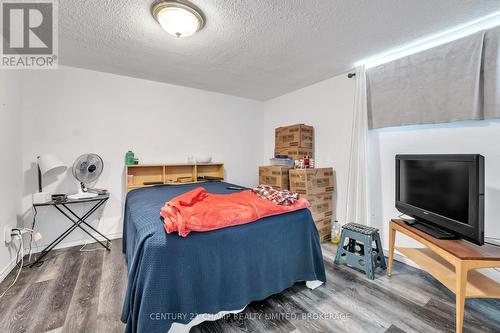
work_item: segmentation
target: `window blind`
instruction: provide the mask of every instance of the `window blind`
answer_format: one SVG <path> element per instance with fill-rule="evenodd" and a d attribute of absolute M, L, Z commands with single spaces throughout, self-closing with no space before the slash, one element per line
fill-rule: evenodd
<path fill-rule="evenodd" d="M 368 102 L 368 116 L 369 128 L 378 128 L 394 126 L 441 123 L 459 120 L 478 119 L 484 119 L 483 104 L 483 96 L 481 70 L 485 32 L 482 31 L 449 43 L 438 46 L 367 70 Z M 495 75 L 496 81 L 490 78 L 498 85 L 498 75 Z M 499 64 L 490 64 L 496 68 Z"/>

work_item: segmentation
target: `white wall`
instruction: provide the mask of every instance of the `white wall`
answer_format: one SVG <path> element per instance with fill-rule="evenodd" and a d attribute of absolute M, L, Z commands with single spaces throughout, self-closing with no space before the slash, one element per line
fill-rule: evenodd
<path fill-rule="evenodd" d="M 53 193 L 76 193 L 78 185 L 70 173 L 73 162 L 80 154 L 91 152 L 99 154 L 104 160 L 104 171 L 95 186 L 110 189 L 111 198 L 103 210 L 101 219 L 93 222 L 103 234 L 121 237 L 124 194 L 124 157 L 127 150 L 133 150 L 143 163 L 166 162 L 187 162 L 188 154 L 207 153 L 213 156 L 214 161 L 224 162 L 228 181 L 245 185 L 256 185 L 258 160 L 262 154 L 261 147 L 262 103 L 241 98 L 145 80 L 68 67 L 61 67 L 57 70 L 35 71 L 23 73 L 23 99 L 22 103 L 23 147 L 22 169 L 24 174 L 22 209 L 26 226 L 31 224 L 31 194 L 37 190 L 36 156 L 45 153 L 55 153 L 69 167 L 66 173 L 54 179 L 44 179 L 46 185 L 43 189 Z M 44 235 L 40 246 L 48 243 L 70 226 L 70 222 L 66 220 L 53 208 L 39 208 L 37 229 Z M 78 230 L 66 239 L 65 244 L 71 244 L 89 237 Z"/>
<path fill-rule="evenodd" d="M 445 124 L 398 127 L 370 131 L 369 140 L 370 162 L 369 166 L 372 192 L 372 212 L 374 219 L 384 231 L 384 238 L 388 242 L 388 230 L 386 221 L 400 213 L 394 208 L 395 188 L 395 167 L 394 158 L 396 154 L 429 154 L 478 153 L 485 156 L 485 236 L 500 238 L 500 223 L 497 218 L 500 214 L 500 175 L 500 149 L 496 143 L 500 142 L 500 120 L 492 120 L 490 121 L 468 121 Z M 406 244 L 411 244 L 402 238 L 401 243 Z"/>
<path fill-rule="evenodd" d="M 21 136 L 19 122 L 20 122 L 19 87 L 18 81 L 14 71 L 0 71 L 0 163 L 1 167 L 0 172 L 0 282 L 14 265 L 15 257 L 17 248 L 4 242 L 4 228 L 7 224 L 13 227 L 17 225 L 17 214 L 19 210 L 22 184 L 21 153 Z M 14 246 L 19 246 L 17 240 Z"/>
<path fill-rule="evenodd" d="M 264 155 L 261 162 L 266 164 L 270 163 L 268 159 L 274 156 L 274 128 L 299 123 L 303 123 L 314 126 L 315 132 L 315 158 L 317 167 L 333 167 L 335 171 L 335 206 L 334 217 L 343 223 L 343 217 L 345 213 L 345 195 L 347 180 L 347 173 L 350 144 L 354 98 L 355 79 L 349 79 L 344 75 L 340 75 L 268 101 L 264 106 Z"/>

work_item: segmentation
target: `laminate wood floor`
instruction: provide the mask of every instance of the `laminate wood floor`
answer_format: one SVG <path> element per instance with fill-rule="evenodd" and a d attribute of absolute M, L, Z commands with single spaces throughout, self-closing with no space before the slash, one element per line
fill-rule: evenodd
<path fill-rule="evenodd" d="M 379 272 L 375 281 L 366 280 L 364 274 L 344 266 L 333 265 L 335 248 L 326 242 L 323 246 L 328 282 L 312 292 L 303 283 L 299 283 L 281 293 L 259 302 L 253 302 L 240 314 L 227 316 L 217 321 L 203 323 L 191 329 L 192 333 L 233 332 L 389 332 L 454 332 L 454 295 L 428 274 L 412 267 L 396 262 L 392 279 Z M 114 240 L 112 251 L 80 252 L 78 247 L 52 251 L 42 266 L 23 270 L 16 285 L 0 301 L 0 332 L 49 332 L 53 333 L 98 332 L 124 332 L 124 325 L 119 321 L 126 284 L 126 268 L 121 249 L 121 240 Z M 500 332 L 500 300 L 468 299 L 466 303 L 464 332 Z M 0 285 L 0 293 L 13 281 L 16 269 Z M 90 244 L 86 248 L 95 248 L 97 244 Z"/>

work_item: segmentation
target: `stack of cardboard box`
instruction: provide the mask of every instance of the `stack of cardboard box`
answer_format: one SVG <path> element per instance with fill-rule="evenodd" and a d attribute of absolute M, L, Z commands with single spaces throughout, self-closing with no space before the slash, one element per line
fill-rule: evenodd
<path fill-rule="evenodd" d="M 303 124 L 290 125 L 292 126 L 280 127 L 275 129 L 275 156 L 286 156 L 293 160 L 298 160 L 304 158 L 305 156 L 314 157 L 313 154 L 314 130 L 312 126 L 308 126 Z"/>
<path fill-rule="evenodd" d="M 331 239 L 331 234 L 333 210 L 333 168 L 315 168 L 313 169 L 294 169 L 289 171 L 290 191 L 296 192 L 309 201 L 310 207 L 314 222 L 319 232 L 321 241 L 326 241 Z"/>
<path fill-rule="evenodd" d="M 303 158 L 306 156 L 313 157 L 313 142 L 314 132 L 313 127 L 302 124 L 290 125 L 292 126 L 280 127 L 275 129 L 275 156 L 287 157 L 293 160 L 298 160 Z M 288 171 L 293 167 L 279 166 L 261 166 L 259 169 L 259 180 L 260 184 L 270 185 L 278 189 L 289 189 L 289 178 Z"/>
<path fill-rule="evenodd" d="M 279 166 L 259 166 L 259 183 L 271 186 L 276 189 L 283 190 L 289 190 L 289 171 L 293 167 Z"/>
<path fill-rule="evenodd" d="M 259 180 L 260 184 L 266 184 L 278 189 L 288 189 L 292 191 L 297 192 L 311 203 L 310 209 L 316 226 L 320 235 L 321 241 L 326 241 L 330 239 L 331 235 L 333 208 L 333 168 L 293 169 L 292 167 L 278 166 L 261 166 L 259 169 Z M 276 128 L 275 133 L 275 157 L 287 157 L 293 160 L 299 160 L 306 156 L 313 157 L 314 131 L 313 127 L 302 124 L 298 124 L 289 126 Z"/>

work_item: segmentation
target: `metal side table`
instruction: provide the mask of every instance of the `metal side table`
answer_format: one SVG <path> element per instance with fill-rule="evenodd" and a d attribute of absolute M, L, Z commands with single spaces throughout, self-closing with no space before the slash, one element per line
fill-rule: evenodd
<path fill-rule="evenodd" d="M 31 268 L 38 263 L 56 246 L 73 231 L 77 228 L 79 228 L 85 232 L 108 251 L 110 250 L 111 241 L 105 236 L 85 221 L 88 218 L 103 205 L 109 198 L 109 194 L 105 194 L 90 198 L 61 201 L 52 201 L 40 204 L 34 204 L 34 208 L 48 206 L 52 206 L 55 208 L 70 221 L 74 224 L 69 228 L 44 249 L 41 252 L 37 260 L 30 265 Z M 70 207 L 72 204 L 91 203 L 93 204 L 89 210 L 81 217 L 76 214 Z M 85 226 L 92 230 L 107 241 L 103 242 L 96 238 L 90 231 L 85 228 Z"/>

